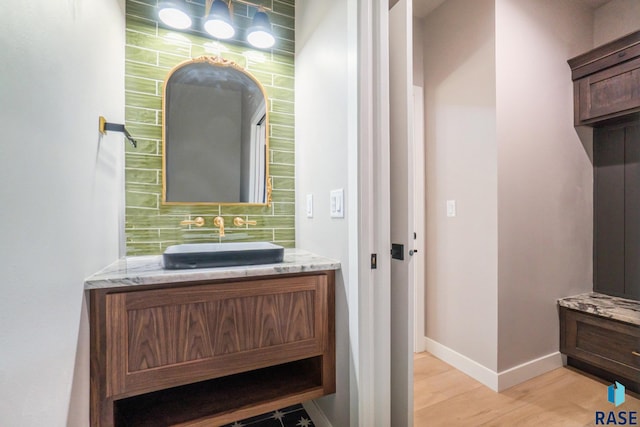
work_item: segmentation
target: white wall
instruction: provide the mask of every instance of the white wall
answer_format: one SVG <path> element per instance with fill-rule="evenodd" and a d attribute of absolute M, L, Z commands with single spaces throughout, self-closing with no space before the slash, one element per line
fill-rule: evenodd
<path fill-rule="evenodd" d="M 122 122 L 124 117 L 124 2 L 81 0 L 61 2 L 36 0 L 12 3 L 0 13 L 0 53 L 0 127 L 3 131 L 0 146 L 0 274 L 3 294 L 0 301 L 0 424 L 4 427 L 87 426 L 89 422 L 89 346 L 87 312 L 84 304 L 83 279 L 118 256 L 123 185 L 123 140 L 119 134 L 98 137 L 98 115 L 105 115 L 110 121 Z"/>
<path fill-rule="evenodd" d="M 295 73 L 296 117 L 296 247 L 341 260 L 342 269 L 336 272 L 336 329 L 337 393 L 317 401 L 331 423 L 335 426 L 357 425 L 352 407 L 358 403 L 349 389 L 354 386 L 355 357 L 349 343 L 357 343 L 356 331 L 357 325 L 349 319 L 357 315 L 357 263 L 351 264 L 350 258 L 356 258 L 350 245 L 357 230 L 357 206 L 354 181 L 357 171 L 357 142 L 354 128 L 357 124 L 356 107 L 356 69 L 353 65 L 356 53 L 354 40 L 357 28 L 354 22 L 357 17 L 353 11 L 354 1 L 332 0 L 328 1 L 298 0 L 296 4 L 296 69 Z M 346 210 L 344 219 L 329 218 L 329 194 L 331 190 L 344 188 Z M 313 194 L 314 209 L 313 218 L 306 218 L 306 194 Z"/>
<path fill-rule="evenodd" d="M 632 32 L 640 30 L 640 1 L 636 0 L 612 0 L 594 11 L 594 22 L 593 47 L 596 47 L 616 39 Z"/>
<path fill-rule="evenodd" d="M 592 287 L 592 196 L 593 186 L 592 165 L 573 125 L 573 99 L 571 75 L 566 60 L 589 50 L 592 45 L 592 11 L 582 3 L 569 0 L 496 0 L 496 52 L 498 169 L 499 304 L 498 370 L 502 371 L 544 356 L 557 354 L 559 329 L 556 298 L 589 291 Z"/>
<path fill-rule="evenodd" d="M 423 31 L 424 61 L 426 160 L 426 243 L 426 337 L 492 370 L 496 370 L 497 348 L 497 188 L 496 105 L 494 10 L 494 0 L 449 0 L 425 18 Z M 446 217 L 446 203 L 448 199 L 456 199 L 458 211 L 455 218 Z"/>

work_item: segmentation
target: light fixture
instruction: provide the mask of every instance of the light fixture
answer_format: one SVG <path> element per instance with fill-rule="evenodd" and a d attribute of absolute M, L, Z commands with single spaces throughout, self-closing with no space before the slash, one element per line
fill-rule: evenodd
<path fill-rule="evenodd" d="M 214 0 L 211 5 L 210 12 L 204 23 L 204 28 L 207 33 L 214 37 L 221 39 L 228 39 L 234 36 L 235 32 L 235 29 L 232 24 L 228 5 L 221 0 Z"/>
<path fill-rule="evenodd" d="M 203 27 L 206 32 L 215 38 L 224 40 L 232 38 L 236 32 L 232 19 L 233 4 L 231 0 L 205 0 L 205 18 L 203 22 Z M 275 43 L 275 38 L 272 31 L 271 23 L 266 11 L 270 9 L 245 0 L 233 0 L 258 9 L 255 14 L 251 25 L 248 29 L 246 37 L 249 44 L 256 48 L 265 49 L 273 47 Z M 178 29 L 186 29 L 191 27 L 192 21 L 184 0 L 160 0 L 158 4 L 158 17 L 165 25 Z"/>
<path fill-rule="evenodd" d="M 263 49 L 272 47 L 275 43 L 275 39 L 272 33 L 272 27 L 268 16 L 261 6 L 254 16 L 252 26 L 248 29 L 247 40 L 252 46 Z"/>
<path fill-rule="evenodd" d="M 158 5 L 158 17 L 163 23 L 173 28 L 180 29 L 186 29 L 190 27 L 192 23 L 191 19 L 187 11 L 187 9 L 183 1 L 175 0 L 167 0 L 165 1 L 161 1 Z"/>

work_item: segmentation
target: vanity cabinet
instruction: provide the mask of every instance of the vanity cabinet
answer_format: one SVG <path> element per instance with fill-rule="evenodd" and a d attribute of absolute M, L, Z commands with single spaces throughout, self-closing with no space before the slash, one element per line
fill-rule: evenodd
<path fill-rule="evenodd" d="M 217 426 L 335 392 L 334 270 L 311 273 L 172 283 L 90 290 L 91 352 L 91 426 Z"/>
<path fill-rule="evenodd" d="M 640 391 L 640 326 L 574 310 L 560 306 L 560 351 L 567 356 L 569 364 L 612 381 L 617 380 L 624 383 L 629 390 Z"/>
<path fill-rule="evenodd" d="M 640 30 L 569 60 L 574 84 L 574 125 L 598 125 L 609 122 L 619 117 L 640 113 Z"/>

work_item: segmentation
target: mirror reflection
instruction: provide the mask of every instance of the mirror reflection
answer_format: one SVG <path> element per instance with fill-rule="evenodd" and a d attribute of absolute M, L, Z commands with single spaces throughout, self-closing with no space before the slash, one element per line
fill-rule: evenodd
<path fill-rule="evenodd" d="M 244 203 L 263 204 L 267 202 L 268 152 L 268 117 L 266 95 L 260 83 L 246 71 L 231 61 L 207 56 L 184 62 L 173 69 L 165 81 L 163 116 L 163 203 L 170 204 Z"/>

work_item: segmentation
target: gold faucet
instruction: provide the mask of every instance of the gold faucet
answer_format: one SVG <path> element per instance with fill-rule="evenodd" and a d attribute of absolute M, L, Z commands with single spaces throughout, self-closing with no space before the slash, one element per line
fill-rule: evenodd
<path fill-rule="evenodd" d="M 200 217 L 197 217 L 193 220 L 184 220 L 179 223 L 182 225 L 194 225 L 198 227 L 204 226 L 205 222 L 204 218 L 199 216 Z"/>
<path fill-rule="evenodd" d="M 224 227 L 224 218 L 220 216 L 216 216 L 218 217 L 215 217 L 213 222 L 214 226 L 219 227 L 219 235 L 220 237 L 224 237 L 225 236 Z"/>
<path fill-rule="evenodd" d="M 235 217 L 233 221 L 233 223 L 236 227 L 240 227 L 246 225 L 257 225 L 257 221 L 253 220 L 244 220 L 243 218 L 239 217 Z"/>

